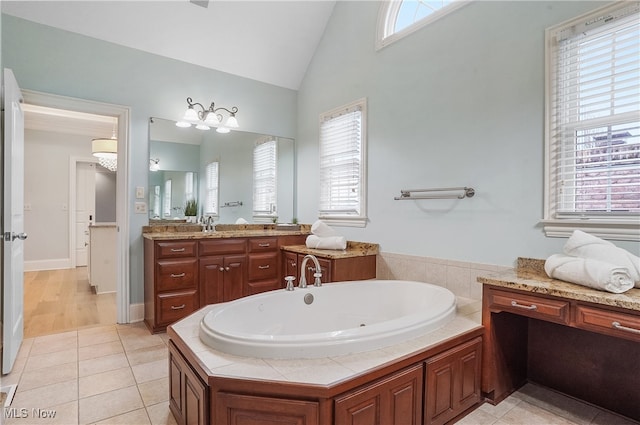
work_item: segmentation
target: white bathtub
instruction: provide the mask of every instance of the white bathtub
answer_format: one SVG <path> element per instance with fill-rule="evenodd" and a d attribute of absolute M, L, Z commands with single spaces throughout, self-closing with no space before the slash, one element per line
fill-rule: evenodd
<path fill-rule="evenodd" d="M 200 339 L 207 345 L 218 350 L 236 355 L 263 358 L 319 358 L 373 350 L 413 338 L 441 327 L 455 316 L 455 295 L 445 288 L 421 282 L 388 280 L 368 280 L 325 284 L 321 287 L 297 288 L 293 291 L 277 290 L 218 305 L 205 315 L 200 324 Z M 305 302 L 310 296 L 314 299 L 309 305 Z"/>

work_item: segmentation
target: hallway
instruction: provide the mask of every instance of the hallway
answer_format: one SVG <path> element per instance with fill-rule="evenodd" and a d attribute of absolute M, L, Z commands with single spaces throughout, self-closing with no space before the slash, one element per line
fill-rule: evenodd
<path fill-rule="evenodd" d="M 53 270 L 25 272 L 24 277 L 24 337 L 29 338 L 72 330 L 89 326 L 104 325 L 114 325 L 116 321 L 116 294 L 112 293 L 96 295 L 88 282 L 87 267 L 79 267 L 74 269 Z"/>

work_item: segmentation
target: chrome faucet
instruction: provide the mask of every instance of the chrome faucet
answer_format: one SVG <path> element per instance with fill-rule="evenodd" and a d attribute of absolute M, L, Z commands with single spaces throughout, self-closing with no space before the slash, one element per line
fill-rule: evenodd
<path fill-rule="evenodd" d="M 206 226 L 205 231 L 214 231 L 215 229 L 214 223 L 214 219 L 212 216 L 208 216 L 206 220 Z"/>
<path fill-rule="evenodd" d="M 315 266 L 314 281 L 314 286 L 318 287 L 322 285 L 321 278 L 322 277 L 321 268 L 317 258 L 314 255 L 308 254 L 303 259 L 301 266 L 301 272 L 300 279 L 298 287 L 301 288 L 306 288 L 307 286 L 305 267 L 308 260 L 311 259 L 313 260 Z"/>

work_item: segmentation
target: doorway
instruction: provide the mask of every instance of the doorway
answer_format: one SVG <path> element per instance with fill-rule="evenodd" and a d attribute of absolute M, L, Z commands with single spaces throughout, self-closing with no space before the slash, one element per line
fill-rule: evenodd
<path fill-rule="evenodd" d="M 117 138 L 117 162 L 123 165 L 127 163 L 129 108 L 117 105 L 113 105 L 24 90 L 25 106 L 31 105 L 54 109 L 62 116 L 78 113 L 83 114 L 91 114 L 106 117 L 117 122 L 117 127 L 109 126 L 109 135 L 113 132 Z M 114 227 L 116 231 L 116 250 L 113 267 L 116 276 L 115 293 L 111 295 L 114 314 L 111 323 L 129 323 L 129 302 L 128 241 L 128 211 L 126 203 L 127 173 L 126 166 L 118 167 L 115 191 L 116 201 Z M 66 269 L 59 267 L 57 272 L 53 270 L 37 272 L 32 276 L 25 276 L 25 296 L 27 292 L 28 282 L 37 281 L 42 284 L 47 281 L 50 285 L 48 290 L 53 291 L 60 279 L 70 282 L 66 295 L 62 297 L 68 301 L 73 300 L 77 301 L 87 296 L 85 289 L 89 288 L 87 267 L 76 269 L 78 241 L 84 237 L 83 233 L 79 235 L 76 218 L 77 198 L 69 196 L 66 203 L 62 199 L 58 207 L 67 212 L 69 218 L 68 255 Z M 72 188 L 78 185 L 76 178 L 76 163 L 96 160 L 90 155 L 74 155 L 68 161 L 68 180 L 71 194 Z M 102 308 L 97 308 L 95 303 L 88 305 L 86 311 L 100 312 L 100 316 L 104 319 L 106 309 L 101 301 Z M 60 118 L 57 125 L 64 125 L 64 119 Z M 25 207 L 36 207 L 25 202 Z M 76 309 L 83 310 L 84 306 Z M 40 285 L 43 289 L 47 285 Z"/>

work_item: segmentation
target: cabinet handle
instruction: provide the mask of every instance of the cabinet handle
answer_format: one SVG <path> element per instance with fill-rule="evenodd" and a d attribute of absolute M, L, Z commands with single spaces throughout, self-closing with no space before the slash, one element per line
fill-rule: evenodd
<path fill-rule="evenodd" d="M 171 274 L 171 277 L 174 278 L 181 278 L 186 276 L 187 275 L 183 272 L 184 273 L 176 274 Z"/>
<path fill-rule="evenodd" d="M 515 301 L 511 301 L 511 306 L 528 310 L 537 310 L 537 305 L 533 304 L 526 306 L 528 305 L 522 305 Z"/>
<path fill-rule="evenodd" d="M 612 323 L 612 327 L 619 330 L 636 334 L 640 334 L 640 329 L 637 329 L 629 327 L 624 326 L 619 323 L 620 322 L 615 321 L 613 322 Z"/>
<path fill-rule="evenodd" d="M 173 310 L 177 310 L 184 309 L 186 305 L 184 304 L 183 304 L 179 306 L 173 306 L 172 304 L 171 309 Z"/>
<path fill-rule="evenodd" d="M 258 244 L 259 246 L 260 247 L 270 247 L 270 243 L 262 243 Z"/>
<path fill-rule="evenodd" d="M 178 248 L 180 249 L 171 248 L 171 252 L 184 252 L 185 250 L 185 248 Z"/>
<path fill-rule="evenodd" d="M 266 265 L 262 266 L 258 266 L 259 269 L 269 269 L 270 267 L 270 265 Z"/>

